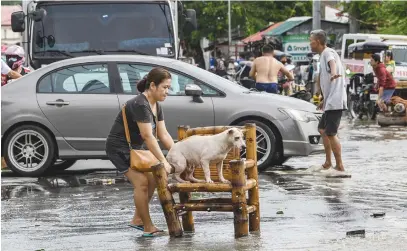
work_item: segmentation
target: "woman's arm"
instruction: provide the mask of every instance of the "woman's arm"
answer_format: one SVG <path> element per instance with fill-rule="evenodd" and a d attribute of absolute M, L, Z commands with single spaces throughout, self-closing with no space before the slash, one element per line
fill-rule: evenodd
<path fill-rule="evenodd" d="M 158 121 L 157 129 L 158 131 L 158 136 L 159 140 L 163 143 L 164 147 L 168 150 L 170 150 L 174 143 L 174 142 L 171 136 L 168 132 L 166 128 L 166 126 L 164 120 L 160 121 Z"/>
<path fill-rule="evenodd" d="M 153 154 L 160 162 L 167 162 L 167 161 L 162 152 L 157 141 L 152 132 L 152 128 L 151 123 L 149 123 L 137 122 L 138 128 L 139 126 L 140 133 L 146 144 L 148 148 Z"/>

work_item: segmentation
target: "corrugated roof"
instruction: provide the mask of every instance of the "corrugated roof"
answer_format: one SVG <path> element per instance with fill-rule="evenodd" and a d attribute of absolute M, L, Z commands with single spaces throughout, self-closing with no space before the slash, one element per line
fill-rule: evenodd
<path fill-rule="evenodd" d="M 266 36 L 277 36 L 281 35 L 286 32 L 303 23 L 313 18 L 311 17 L 296 17 L 288 19 L 280 25 L 275 29 L 273 29 L 270 31 L 264 34 Z"/>
<path fill-rule="evenodd" d="M 4 26 L 4 25 L 9 26 L 11 25 L 11 14 L 14 12 L 23 10 L 22 9 L 22 7 L 18 5 L 12 5 L 8 6 L 6 5 L 2 5 L 1 8 L 1 25 Z"/>
<path fill-rule="evenodd" d="M 262 38 L 263 34 L 267 33 L 281 25 L 284 22 L 278 22 L 280 23 L 276 23 L 272 25 L 271 25 L 264 30 L 251 35 L 241 41 L 244 43 L 254 42 L 262 40 Z"/>

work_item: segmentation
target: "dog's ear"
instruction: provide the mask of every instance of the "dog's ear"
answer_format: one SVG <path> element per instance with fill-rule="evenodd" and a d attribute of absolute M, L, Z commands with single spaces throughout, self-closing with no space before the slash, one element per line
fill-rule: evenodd
<path fill-rule="evenodd" d="M 229 137 L 230 136 L 233 135 L 234 131 L 233 133 L 233 129 L 229 129 L 228 132 Z"/>

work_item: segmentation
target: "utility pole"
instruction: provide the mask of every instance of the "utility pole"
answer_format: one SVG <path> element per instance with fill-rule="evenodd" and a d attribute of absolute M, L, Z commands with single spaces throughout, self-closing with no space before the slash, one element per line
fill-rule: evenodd
<path fill-rule="evenodd" d="M 313 0 L 313 15 L 312 28 L 313 30 L 320 29 L 321 29 L 321 4 L 320 0 Z"/>
<path fill-rule="evenodd" d="M 228 0 L 228 40 L 229 44 L 228 49 L 228 57 L 230 53 L 231 42 L 232 44 L 231 31 L 231 0 Z"/>

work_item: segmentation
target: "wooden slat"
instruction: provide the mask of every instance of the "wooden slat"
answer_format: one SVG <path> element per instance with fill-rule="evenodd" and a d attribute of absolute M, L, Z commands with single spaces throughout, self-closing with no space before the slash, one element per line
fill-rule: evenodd
<path fill-rule="evenodd" d="M 172 193 L 177 192 L 231 192 L 232 190 L 232 185 L 230 184 L 218 183 L 173 183 L 175 184 L 170 184 L 169 183 L 168 188 Z M 244 188 L 244 190 L 248 190 L 256 186 L 257 182 L 253 179 L 248 179 Z"/>
<path fill-rule="evenodd" d="M 190 211 L 206 211 L 208 212 L 213 211 L 232 212 L 234 207 L 230 204 L 226 204 L 206 203 L 184 203 L 182 204 L 176 204 L 174 207 L 175 210 Z"/>
<path fill-rule="evenodd" d="M 206 198 L 202 199 L 190 200 L 186 201 L 189 203 L 207 203 L 224 204 L 231 204 L 231 198 Z"/>
<path fill-rule="evenodd" d="M 176 204 L 174 207 L 175 210 L 188 211 L 206 211 L 208 212 L 213 211 L 232 212 L 233 208 L 232 204 L 212 203 L 194 203 L 188 202 L 190 203 L 184 203 Z M 257 210 L 255 206 L 247 206 L 247 211 L 249 214 L 254 212 Z"/>

